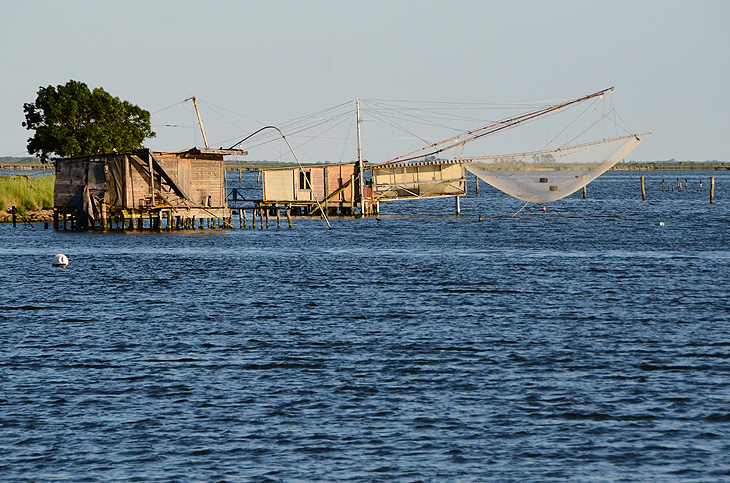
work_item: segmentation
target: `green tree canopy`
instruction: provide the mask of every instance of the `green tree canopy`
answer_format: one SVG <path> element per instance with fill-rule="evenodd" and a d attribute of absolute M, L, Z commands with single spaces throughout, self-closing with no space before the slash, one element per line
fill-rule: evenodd
<path fill-rule="evenodd" d="M 155 133 L 151 129 L 149 112 L 111 95 L 101 88 L 90 89 L 85 83 L 71 80 L 65 85 L 42 87 L 38 90 L 36 102 L 24 104 L 25 118 L 24 127 L 35 132 L 34 136 L 28 139 L 28 154 L 39 154 L 42 161 L 47 162 L 49 156 L 70 157 L 109 153 L 114 151 L 125 152 L 141 148 L 145 139 L 155 137 Z"/>

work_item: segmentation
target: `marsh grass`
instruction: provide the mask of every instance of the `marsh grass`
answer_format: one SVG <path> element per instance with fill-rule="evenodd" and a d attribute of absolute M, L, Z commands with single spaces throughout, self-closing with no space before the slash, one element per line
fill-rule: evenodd
<path fill-rule="evenodd" d="M 53 204 L 55 176 L 31 176 L 11 175 L 9 176 L 0 176 L 0 211 L 6 211 L 15 205 L 19 213 L 24 214 L 29 211 L 33 211 L 52 208 Z"/>

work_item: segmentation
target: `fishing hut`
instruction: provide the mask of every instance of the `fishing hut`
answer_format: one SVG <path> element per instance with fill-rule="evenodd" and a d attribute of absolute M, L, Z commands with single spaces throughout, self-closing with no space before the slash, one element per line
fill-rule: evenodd
<path fill-rule="evenodd" d="M 158 152 L 147 149 L 126 153 L 117 153 L 62 159 L 56 160 L 56 177 L 54 201 L 54 229 L 114 229 L 131 230 L 192 229 L 230 226 L 231 212 L 227 206 L 224 155 L 246 155 L 246 151 L 231 149 L 192 148 L 181 152 Z"/>
<path fill-rule="evenodd" d="M 363 215 L 379 214 L 380 202 L 397 200 L 436 197 L 458 197 L 466 194 L 466 176 L 463 164 L 455 161 L 437 160 L 380 167 L 364 165 L 361 182 L 358 162 L 326 165 L 304 165 L 300 167 L 278 168 L 266 168 L 261 170 L 263 197 L 256 205 L 263 210 L 278 213 L 281 208 L 287 209 L 287 214 L 303 216 L 319 214 L 320 208 L 329 216 L 353 216 L 358 208 Z"/>
<path fill-rule="evenodd" d="M 257 202 L 257 208 L 277 211 L 283 208 L 295 216 L 316 215 L 322 208 L 328 216 L 341 215 L 353 215 L 355 206 L 361 200 L 358 163 L 344 163 L 342 164 L 314 165 L 305 165 L 301 167 L 273 168 L 261 169 L 261 175 L 263 196 L 261 201 Z"/>

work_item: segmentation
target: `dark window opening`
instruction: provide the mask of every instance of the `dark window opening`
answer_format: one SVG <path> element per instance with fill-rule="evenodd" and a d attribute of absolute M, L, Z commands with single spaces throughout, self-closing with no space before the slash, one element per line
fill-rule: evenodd
<path fill-rule="evenodd" d="M 302 190 L 311 189 L 311 172 L 308 172 L 300 171 L 299 175 L 299 185 L 300 185 L 299 189 Z"/>

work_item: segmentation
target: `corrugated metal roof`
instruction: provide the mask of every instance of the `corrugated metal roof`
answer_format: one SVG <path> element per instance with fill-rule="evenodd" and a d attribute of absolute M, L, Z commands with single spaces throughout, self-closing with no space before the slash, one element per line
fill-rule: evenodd
<path fill-rule="evenodd" d="M 440 159 L 433 161 L 426 161 L 408 162 L 388 164 L 382 168 L 378 165 L 367 166 L 366 169 L 385 169 L 395 167 L 402 167 L 423 166 L 442 165 L 463 164 L 465 161 L 449 160 Z"/>

